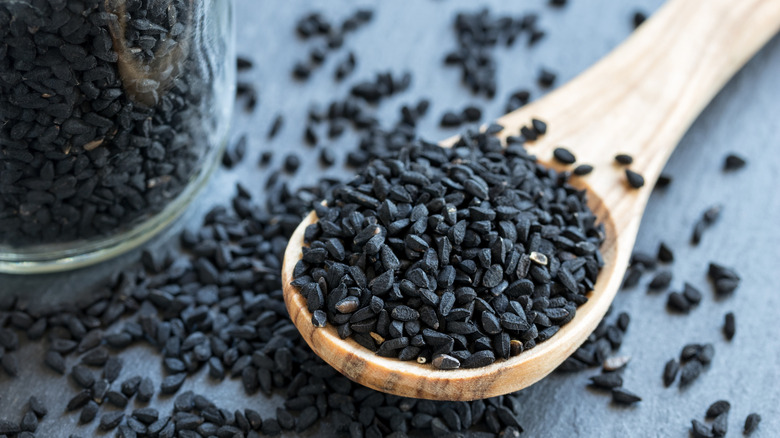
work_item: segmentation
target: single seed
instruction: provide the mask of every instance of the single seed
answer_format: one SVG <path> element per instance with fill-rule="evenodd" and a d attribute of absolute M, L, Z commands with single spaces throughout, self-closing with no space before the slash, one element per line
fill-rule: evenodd
<path fill-rule="evenodd" d="M 633 157 L 627 154 L 619 154 L 615 156 L 615 160 L 618 164 L 625 165 L 629 165 L 633 163 Z"/>
<path fill-rule="evenodd" d="M 614 402 L 616 403 L 629 405 L 638 402 L 642 400 L 638 395 L 623 388 L 612 388 L 612 397 Z"/>
<path fill-rule="evenodd" d="M 735 154 L 731 153 L 726 156 L 724 161 L 723 170 L 728 171 L 740 169 L 746 165 L 746 160 Z"/>
<path fill-rule="evenodd" d="M 630 186 L 637 189 L 642 187 L 644 184 L 644 178 L 639 174 L 627 168 L 625 171 L 627 181 Z"/>
<path fill-rule="evenodd" d="M 753 433 L 757 429 L 759 424 L 761 420 L 761 416 L 756 413 L 750 413 L 746 418 L 743 431 L 743 435 L 749 435 Z"/>
<path fill-rule="evenodd" d="M 589 174 L 594 170 L 593 166 L 586 164 L 580 164 L 582 165 L 578 165 L 573 171 L 573 175 L 574 174 L 578 176 L 583 176 Z"/>
<path fill-rule="evenodd" d="M 728 312 L 725 316 L 724 320 L 723 333 L 727 340 L 732 340 L 735 334 L 736 328 L 735 317 L 733 312 Z"/>
<path fill-rule="evenodd" d="M 554 148 L 553 154 L 555 159 L 559 162 L 563 164 L 572 164 L 576 162 L 576 158 L 571 152 L 566 149 L 562 147 Z"/>

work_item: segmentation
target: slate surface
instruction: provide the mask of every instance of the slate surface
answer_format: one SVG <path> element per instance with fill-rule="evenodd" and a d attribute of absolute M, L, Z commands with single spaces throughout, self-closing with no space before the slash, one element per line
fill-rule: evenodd
<path fill-rule="evenodd" d="M 729 83 L 695 123 L 669 161 L 665 171 L 675 179 L 668 189 L 653 194 L 639 232 L 636 249 L 654 252 L 661 237 L 675 250 L 673 289 L 679 290 L 686 280 L 706 291 L 702 304 L 687 317 L 669 314 L 665 309 L 665 294 L 646 293 L 647 275 L 636 289 L 619 293 L 613 307 L 630 312 L 633 320 L 620 353 L 633 356 L 624 376 L 625 387 L 641 395 L 644 401 L 631 408 L 611 406 L 608 396 L 585 388 L 592 370 L 572 375 L 554 375 L 521 392 L 525 408 L 520 418 L 528 436 L 687 436 L 691 418 L 702 419 L 709 403 L 724 398 L 731 401 L 730 436 L 738 436 L 747 413 L 758 412 L 764 417 L 756 436 L 775 437 L 780 429 L 780 344 L 777 340 L 778 278 L 780 199 L 780 123 L 777 116 L 780 111 L 780 38 L 775 38 Z M 274 150 L 274 163 L 280 163 L 286 153 L 303 152 L 304 164 L 291 181 L 294 185 L 308 182 L 323 172 L 312 149 L 302 143 L 302 124 L 310 101 L 323 103 L 346 94 L 350 84 L 384 70 L 414 73 L 412 89 L 387 101 L 377 109 L 381 119 L 393 124 L 400 106 L 426 96 L 434 101 L 418 132 L 424 137 L 436 141 L 456 131 L 438 129 L 438 119 L 446 109 L 459 109 L 472 102 L 483 108 L 487 119 L 500 115 L 508 93 L 522 87 L 531 88 L 534 99 L 542 95 L 533 78 L 542 65 L 557 71 L 559 85 L 574 77 L 630 35 L 633 10 L 654 11 L 660 0 L 574 0 L 564 9 L 549 8 L 543 0 L 516 2 L 462 0 L 370 3 L 338 0 L 267 2 L 237 1 L 238 52 L 255 60 L 256 68 L 241 77 L 258 85 L 261 95 L 257 112 L 248 115 L 238 107 L 233 132 L 250 134 L 250 149 L 244 162 L 234 171 L 219 170 L 206 190 L 177 226 L 197 226 L 204 211 L 234 194 L 233 182 L 239 178 L 259 197 L 268 174 L 256 165 L 261 150 Z M 498 48 L 498 97 L 492 101 L 474 97 L 459 83 L 459 71 L 441 66 L 444 54 L 455 46 L 451 24 L 457 10 L 475 11 L 482 5 L 513 14 L 537 11 L 547 36 L 532 50 L 521 43 L 510 49 Z M 22 406 L 31 393 L 49 398 L 50 413 L 38 428 L 38 437 L 58 437 L 76 433 L 91 437 L 94 429 L 77 427 L 77 414 L 63 414 L 65 402 L 74 394 L 73 385 L 41 366 L 41 344 L 27 345 L 21 351 L 22 374 L 14 381 L 0 373 L 0 418 L 20 419 Z M 296 84 L 289 75 L 294 62 L 306 56 L 308 44 L 295 37 L 293 29 L 296 18 L 314 8 L 339 21 L 357 4 L 375 7 L 375 22 L 348 37 L 344 48 L 331 56 L 306 84 Z M 32 305 L 78 297 L 107 275 L 138 258 L 137 251 L 96 267 L 69 273 L 31 277 L 0 276 L 0 293 L 21 293 Z M 717 351 L 711 367 L 686 390 L 661 386 L 662 366 L 688 342 L 713 342 Z M 252 407 L 270 417 L 280 400 L 244 396 L 238 380 L 215 385 L 202 374 L 188 380 L 184 388 L 202 392 L 226 408 Z M 716 300 L 705 277 L 709 259 L 735 267 L 744 279 L 733 297 Z M 150 375 L 158 386 L 163 374 L 161 361 L 141 345 L 121 354 L 126 364 L 120 380 L 136 373 Z M 688 244 L 692 226 L 704 209 L 714 204 L 724 205 L 720 220 L 707 231 L 699 247 Z M 331 80 L 335 65 L 349 50 L 354 50 L 359 63 L 356 72 L 340 85 Z M 720 171 L 725 154 L 736 151 L 749 160 L 746 169 L 728 174 Z M 737 315 L 737 336 L 729 344 L 720 333 L 724 315 L 730 310 Z M 284 113 L 286 123 L 278 139 L 267 143 L 264 136 L 275 114 Z M 153 405 L 167 411 L 173 399 L 155 397 Z M 321 425 L 308 436 L 330 436 L 328 425 Z M 327 174 L 343 176 L 342 158 Z M 348 134 L 333 146 L 354 144 L 356 137 Z"/>

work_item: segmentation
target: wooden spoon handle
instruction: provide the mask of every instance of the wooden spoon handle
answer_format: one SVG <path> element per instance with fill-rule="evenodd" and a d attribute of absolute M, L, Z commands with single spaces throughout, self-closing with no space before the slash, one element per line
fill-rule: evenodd
<path fill-rule="evenodd" d="M 579 163 L 591 164 L 597 170 L 585 180 L 598 193 L 605 195 L 604 201 L 610 209 L 620 203 L 626 192 L 615 187 L 625 188 L 625 174 L 612 163 L 614 155 L 621 152 L 630 154 L 635 158 L 631 168 L 645 177 L 646 186 L 638 195 L 637 207 L 642 209 L 652 187 L 672 151 L 697 116 L 722 87 L 780 28 L 780 0 L 669 0 L 627 40 L 607 56 L 578 77 L 545 97 L 501 118 L 498 122 L 506 127 L 502 135 L 516 135 L 519 127 L 529 124 L 530 118 L 535 116 L 550 123 L 550 133 L 528 147 L 543 161 L 551 160 L 553 148 L 563 145 L 574 153 Z"/>

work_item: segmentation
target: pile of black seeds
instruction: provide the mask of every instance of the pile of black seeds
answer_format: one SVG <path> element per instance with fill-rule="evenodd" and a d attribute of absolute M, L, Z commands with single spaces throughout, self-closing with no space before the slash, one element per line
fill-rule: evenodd
<path fill-rule="evenodd" d="M 106 2 L 95 0 L 71 1 L 51 0 L 6 2 L 0 5 L 0 110 L 0 208 L 0 244 L 20 247 L 108 235 L 124 230 L 164 208 L 185 188 L 211 146 L 206 142 L 216 123 L 213 112 L 203 110 L 214 106 L 213 76 L 222 68 L 201 39 L 191 37 L 199 12 L 185 1 L 164 2 L 140 0 L 124 3 L 116 10 L 106 11 Z M 162 66 L 149 76 L 138 72 L 151 63 Z"/>
<path fill-rule="evenodd" d="M 487 8 L 475 13 L 458 13 L 454 25 L 456 33 L 458 48 L 446 55 L 445 64 L 459 67 L 462 73 L 461 77 L 463 84 L 469 88 L 474 94 L 480 94 L 490 98 L 495 97 L 497 84 L 496 77 L 496 62 L 491 52 L 500 43 L 511 47 L 519 37 L 527 35 L 527 42 L 530 47 L 544 37 L 545 32 L 538 27 L 538 16 L 534 14 L 527 14 L 520 17 L 502 16 L 493 16 Z M 540 83 L 551 85 L 554 80 L 554 75 L 544 69 L 539 78 Z"/>
<path fill-rule="evenodd" d="M 295 266 L 293 283 L 306 299 L 316 325 L 334 324 L 342 338 L 352 337 L 359 343 L 383 356 L 428 363 L 442 369 L 481 367 L 524 351 L 550 338 L 575 315 L 577 306 L 586 302 L 603 262 L 598 249 L 605 236 L 603 229 L 587 206 L 584 193 L 569 185 L 565 176 L 540 166 L 520 145 L 504 148 L 493 134 L 499 127 L 482 134 L 465 134 L 451 150 L 423 142 L 412 143 L 389 158 L 372 160 L 353 180 L 334 189 L 326 204 L 314 207 L 320 220 L 306 229 L 302 260 Z"/>

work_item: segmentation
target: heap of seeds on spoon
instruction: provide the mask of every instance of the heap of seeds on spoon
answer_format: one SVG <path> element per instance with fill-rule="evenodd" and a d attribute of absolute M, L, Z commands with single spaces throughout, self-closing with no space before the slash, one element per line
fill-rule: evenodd
<path fill-rule="evenodd" d="M 493 124 L 483 134 L 466 133 L 452 149 L 423 142 L 410 144 L 394 155 L 374 160 L 351 181 L 336 188 L 327 203 L 314 208 L 319 220 L 306 229 L 302 260 L 295 266 L 293 283 L 306 299 L 315 327 L 333 324 L 342 338 L 350 338 L 383 356 L 432 364 L 438 369 L 476 368 L 516 355 L 548 339 L 575 316 L 577 306 L 587 301 L 603 262 L 599 250 L 605 231 L 587 205 L 585 192 L 570 186 L 567 174 L 544 168 L 517 143 L 504 148 L 494 134 L 502 128 Z M 537 135 L 543 135 L 547 126 L 537 122 Z"/>

